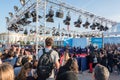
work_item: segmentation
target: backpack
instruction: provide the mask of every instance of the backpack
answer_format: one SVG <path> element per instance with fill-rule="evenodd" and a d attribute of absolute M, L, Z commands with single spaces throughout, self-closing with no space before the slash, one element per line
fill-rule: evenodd
<path fill-rule="evenodd" d="M 53 62 L 52 58 L 50 54 L 51 54 L 52 50 L 48 51 L 50 52 L 45 52 L 45 49 L 43 49 L 43 53 L 39 59 L 37 69 L 37 74 L 40 79 L 46 79 L 50 77 L 48 76 L 51 76 L 53 68 L 54 68 L 53 63 Z"/>

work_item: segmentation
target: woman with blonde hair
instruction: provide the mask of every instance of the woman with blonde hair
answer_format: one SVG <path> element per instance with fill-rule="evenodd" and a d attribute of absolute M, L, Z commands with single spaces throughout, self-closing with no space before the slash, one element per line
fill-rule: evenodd
<path fill-rule="evenodd" d="M 65 65 L 69 58 L 70 58 L 69 54 L 69 50 L 67 49 L 66 49 L 63 55 L 62 62 L 61 66 Z"/>
<path fill-rule="evenodd" d="M 12 65 L 11 65 L 7 63 L 2 63 L 4 64 L 0 64 L 0 80 L 14 80 L 14 71 Z"/>
<path fill-rule="evenodd" d="M 29 62 L 28 62 L 24 64 L 24 67 L 23 65 L 18 75 L 15 79 L 16 80 L 29 80 L 29 76 L 30 78 L 29 73 L 30 73 L 32 68 L 32 64 Z M 34 78 L 32 76 L 30 80 Z"/>

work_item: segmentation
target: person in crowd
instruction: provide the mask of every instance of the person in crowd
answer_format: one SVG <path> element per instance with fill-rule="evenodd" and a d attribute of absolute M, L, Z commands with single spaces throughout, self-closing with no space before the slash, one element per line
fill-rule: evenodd
<path fill-rule="evenodd" d="M 55 78 L 55 74 L 54 70 L 57 69 L 58 70 L 60 65 L 59 62 L 59 56 L 57 51 L 56 53 L 56 51 L 52 49 L 53 41 L 54 40 L 50 37 L 47 37 L 45 40 L 45 45 L 46 45 L 44 49 L 45 49 L 45 52 L 50 52 L 48 51 L 52 50 L 51 55 L 53 61 L 55 66 L 55 69 L 52 70 L 52 73 L 50 77 L 48 78 L 52 80 Z M 43 53 L 43 49 L 41 49 L 41 51 L 40 49 L 37 56 L 38 58 L 39 61 L 39 59 Z M 38 75 L 38 80 L 41 80 L 39 76 Z"/>
<path fill-rule="evenodd" d="M 1 61 L 2 56 L 2 52 L 0 52 L 0 64 L 2 64 L 2 59 Z"/>
<path fill-rule="evenodd" d="M 0 59 L 4 60 L 8 58 L 8 51 L 10 50 L 6 49 L 5 49 L 2 55 L 2 58 Z"/>
<path fill-rule="evenodd" d="M 8 53 L 8 58 L 2 61 L 5 62 L 9 62 L 13 67 L 15 65 L 16 61 L 16 59 L 18 58 L 14 57 L 14 53 L 11 49 Z"/>
<path fill-rule="evenodd" d="M 22 66 L 22 67 L 18 75 L 18 76 L 15 77 L 15 80 L 34 80 L 35 79 L 31 76 L 30 75 L 31 70 L 32 68 L 32 64 L 29 62 L 28 62 L 23 65 L 25 66 Z M 30 79 L 30 78 L 31 78 L 32 79 Z"/>
<path fill-rule="evenodd" d="M 88 61 L 89 69 L 89 73 L 92 73 L 93 71 L 93 57 L 94 57 L 93 53 L 90 52 L 90 54 L 88 54 Z"/>
<path fill-rule="evenodd" d="M 15 76 L 19 76 L 18 75 L 23 65 L 26 65 L 24 64 L 28 63 L 28 57 L 26 56 L 24 57 L 20 57 L 17 62 L 17 65 L 14 69 Z M 30 63 L 31 63 L 31 62 L 30 61 Z"/>
<path fill-rule="evenodd" d="M 25 53 L 25 49 L 22 47 L 20 51 L 20 55 L 24 55 Z"/>
<path fill-rule="evenodd" d="M 94 51 L 94 55 L 95 54 L 93 58 L 93 69 L 95 67 L 98 62 L 98 58 L 97 60 L 98 55 L 97 51 Z"/>
<path fill-rule="evenodd" d="M 72 71 L 67 71 L 63 73 L 59 76 L 60 77 L 55 80 L 79 80 L 77 75 L 75 75 L 77 74 Z"/>
<path fill-rule="evenodd" d="M 4 64 L 0 64 L 0 80 L 14 80 L 14 71 L 12 65 L 11 65 L 7 63 L 2 63 Z"/>
<path fill-rule="evenodd" d="M 33 69 L 31 71 L 32 75 L 36 80 L 38 76 L 36 71 L 37 69 L 38 64 L 38 60 L 34 60 L 33 63 Z"/>
<path fill-rule="evenodd" d="M 111 73 L 113 72 L 113 67 L 114 63 L 113 56 L 113 51 L 109 51 L 111 52 L 108 52 L 108 57 L 107 55 L 108 63 L 108 68 Z"/>
<path fill-rule="evenodd" d="M 61 66 L 65 65 L 65 64 L 70 57 L 69 55 L 69 51 L 70 50 L 66 49 L 63 55 Z"/>
<path fill-rule="evenodd" d="M 98 63 L 95 67 L 94 72 L 94 76 L 95 80 L 109 80 L 109 76 L 110 74 L 107 68 L 106 67 L 99 64 Z"/>
<path fill-rule="evenodd" d="M 67 78 L 70 78 L 74 76 L 71 76 L 71 74 L 76 75 L 75 78 L 77 75 L 79 73 L 77 60 L 74 58 L 69 58 L 65 65 L 60 67 L 59 72 L 57 74 L 56 80 L 66 80 L 64 79 L 68 80 Z M 61 75 L 65 72 L 69 72 L 71 73 L 69 74 L 64 73 L 66 74 L 65 75 Z M 66 75 L 66 78 L 64 77 L 66 79 L 61 78 L 64 76 Z M 72 80 L 73 79 L 74 80 L 73 77 L 72 79 L 69 80 Z M 79 78 L 75 79 L 76 80 L 79 80 L 77 79 Z"/>
<path fill-rule="evenodd" d="M 33 58 L 33 55 L 29 55 L 27 56 L 28 58 L 28 62 L 32 62 Z"/>
<path fill-rule="evenodd" d="M 107 67 L 107 56 L 106 52 L 102 52 L 101 55 L 101 63 L 100 64 L 106 67 Z"/>

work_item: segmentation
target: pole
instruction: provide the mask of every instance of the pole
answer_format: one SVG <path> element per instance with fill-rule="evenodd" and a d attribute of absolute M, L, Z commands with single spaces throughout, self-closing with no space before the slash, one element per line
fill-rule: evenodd
<path fill-rule="evenodd" d="M 45 34 L 46 30 L 46 0 L 45 0 L 44 7 L 44 48 L 45 46 L 46 33 Z"/>
<path fill-rule="evenodd" d="M 104 48 L 104 35 L 102 31 L 102 48 Z"/>
<path fill-rule="evenodd" d="M 36 0 L 36 56 L 38 53 L 38 9 L 39 5 L 38 7 L 38 1 L 40 0 Z"/>

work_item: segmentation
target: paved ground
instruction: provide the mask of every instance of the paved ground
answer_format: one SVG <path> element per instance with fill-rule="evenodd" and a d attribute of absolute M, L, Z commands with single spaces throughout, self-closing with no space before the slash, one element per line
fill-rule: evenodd
<path fill-rule="evenodd" d="M 94 80 L 93 73 L 88 73 L 88 71 L 85 71 L 81 74 L 80 72 L 79 76 L 79 80 Z M 120 80 L 120 73 L 119 76 L 117 72 L 114 72 L 110 74 L 110 79 L 108 80 Z"/>

